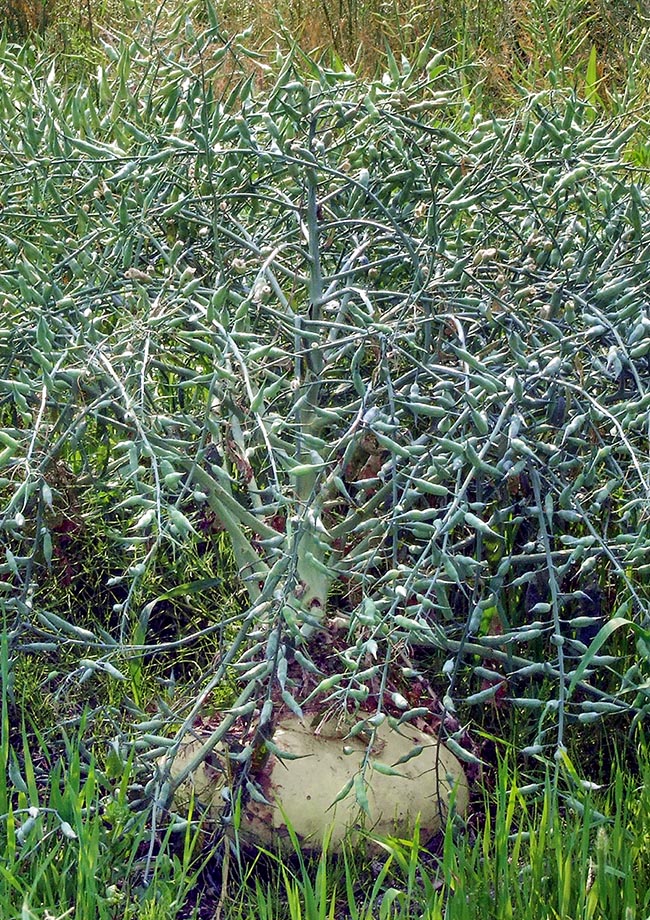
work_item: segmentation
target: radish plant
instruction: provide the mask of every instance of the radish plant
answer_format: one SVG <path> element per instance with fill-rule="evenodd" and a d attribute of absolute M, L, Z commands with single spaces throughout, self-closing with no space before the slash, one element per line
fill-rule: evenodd
<path fill-rule="evenodd" d="M 443 54 L 424 48 L 419 69 L 391 62 L 384 79 L 362 85 L 349 70 L 289 55 L 258 89 L 252 75 L 235 79 L 224 63 L 248 55 L 237 39 L 221 44 L 215 22 L 200 36 L 190 31 L 175 51 L 115 46 L 92 84 L 63 91 L 49 62 L 9 54 L 1 75 L 2 155 L 2 452 L 3 605 L 11 656 L 78 650 L 74 680 L 125 679 L 124 664 L 192 645 L 205 629 L 166 641 L 151 628 L 157 598 L 145 598 L 148 575 L 163 551 L 180 556 L 205 533 L 226 538 L 247 600 L 218 627 L 226 638 L 191 702 L 161 703 L 155 717 L 132 699 L 138 757 L 164 766 L 148 789 L 160 805 L 217 749 L 223 782 L 264 803 L 263 764 L 284 755 L 272 738 L 281 719 L 305 720 L 317 731 L 332 723 L 366 743 L 352 776 L 341 786 L 367 811 L 369 776 L 401 769 L 375 755 L 379 729 L 424 731 L 451 752 L 438 779 L 466 767 L 475 775 L 479 757 L 460 719 L 486 703 L 520 707 L 532 713 L 529 753 L 562 757 L 568 725 L 628 711 L 637 719 L 646 713 L 648 432 L 648 194 L 623 154 L 636 126 L 609 121 L 570 92 L 525 98 L 517 117 L 483 119 L 465 103 Z M 90 490 L 118 497 L 111 510 L 114 538 L 131 562 L 108 579 L 123 595 L 95 630 L 49 608 L 39 585 L 61 550 L 54 517 Z M 210 695 L 227 680 L 236 682 L 235 698 L 216 723 L 201 724 Z M 422 647 L 435 651 L 441 672 L 429 680 L 416 663 Z M 170 779 L 168 767 L 192 732 L 200 742 Z M 636 651 L 621 642 L 633 629 Z"/>

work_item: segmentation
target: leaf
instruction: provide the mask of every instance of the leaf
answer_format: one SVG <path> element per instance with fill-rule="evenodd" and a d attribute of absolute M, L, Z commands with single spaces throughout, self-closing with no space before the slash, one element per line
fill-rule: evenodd
<path fill-rule="evenodd" d="M 585 97 L 586 101 L 595 107 L 602 107 L 602 102 L 598 94 L 597 89 L 599 81 L 598 77 L 597 58 L 597 50 L 594 44 L 591 49 L 587 66 L 585 82 Z"/>
<path fill-rule="evenodd" d="M 383 775 L 398 777 L 403 777 L 404 775 L 389 765 L 377 760 L 371 760 L 370 764 L 373 770 Z"/>
<path fill-rule="evenodd" d="M 25 794 L 28 794 L 28 788 L 21 774 L 15 753 L 12 749 L 9 765 L 9 777 L 11 782 L 16 790 Z"/>
<path fill-rule="evenodd" d="M 148 603 L 144 609 L 150 614 L 155 605 L 163 601 L 178 597 L 185 597 L 189 595 L 197 594 L 222 584 L 223 579 L 216 577 L 213 577 L 184 583 L 176 586 L 159 595 L 153 600 Z"/>
<path fill-rule="evenodd" d="M 349 793 L 352 789 L 354 781 L 352 777 L 350 780 L 346 782 L 335 798 L 325 811 L 328 811 L 334 807 L 337 803 L 345 798 Z"/>
<path fill-rule="evenodd" d="M 177 507 L 170 505 L 168 511 L 169 517 L 171 522 L 181 533 L 185 534 L 190 533 L 197 534 L 197 533 L 190 521 Z"/>
<path fill-rule="evenodd" d="M 596 657 L 601 647 L 614 632 L 625 627 L 632 629 L 638 636 L 646 641 L 650 641 L 650 631 L 643 628 L 634 622 L 624 617 L 615 617 L 602 627 L 582 657 L 579 665 L 573 674 L 567 690 L 567 699 L 569 698 Z"/>
<path fill-rule="evenodd" d="M 366 788 L 367 788 L 367 783 L 363 774 L 358 772 L 354 778 L 354 790 L 356 802 L 366 815 L 370 816 L 370 811 Z"/>
<path fill-rule="evenodd" d="M 62 820 L 60 824 L 60 829 L 65 837 L 71 840 L 77 840 L 77 835 L 68 821 Z"/>
<path fill-rule="evenodd" d="M 307 757 L 313 757 L 313 754 L 300 754 L 284 751 L 280 748 L 274 742 L 269 739 L 265 739 L 264 745 L 268 751 L 282 761 L 286 760 L 289 761 L 303 759 Z"/>
<path fill-rule="evenodd" d="M 467 511 L 464 514 L 465 523 L 481 533 L 495 537 L 501 540 L 503 537 L 491 529 L 487 523 L 471 512 Z"/>
<path fill-rule="evenodd" d="M 292 695 L 288 690 L 284 689 L 281 694 L 282 700 L 297 717 L 303 720 L 304 716 L 303 711 Z"/>

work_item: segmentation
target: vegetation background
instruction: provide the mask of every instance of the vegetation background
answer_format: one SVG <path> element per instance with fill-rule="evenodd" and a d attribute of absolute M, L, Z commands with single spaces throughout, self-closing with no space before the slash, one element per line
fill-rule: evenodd
<path fill-rule="evenodd" d="M 0 913 L 6 918 L 377 917 L 647 918 L 650 911 L 647 747 L 643 730 L 648 707 L 648 314 L 649 12 L 645 3 L 538 0 L 496 3 L 185 4 L 83 3 L 77 7 L 5 1 L 2 10 L 1 274 L 3 615 L 0 810 Z M 370 567 L 363 541 L 342 557 L 331 544 L 318 560 L 327 574 L 326 602 L 358 624 L 331 654 L 353 677 L 325 676 L 332 705 L 366 698 L 404 645 L 455 718 L 446 739 L 481 777 L 466 821 L 457 816 L 434 841 L 385 839 L 381 861 L 351 847 L 344 857 L 288 860 L 226 846 L 197 801 L 181 815 L 163 809 L 155 765 L 191 720 L 213 729 L 216 713 L 289 689 L 290 706 L 303 704 L 279 663 L 256 649 L 246 615 L 258 610 L 242 573 L 242 537 L 259 553 L 262 602 L 289 577 L 273 563 L 294 558 L 283 534 L 280 558 L 249 540 L 254 516 L 228 523 L 212 499 L 219 488 L 254 512 L 250 476 L 271 482 L 251 417 L 295 419 L 295 385 L 295 339 L 294 306 L 313 297 L 317 281 L 339 311 L 325 328 L 343 340 L 319 370 L 332 444 L 373 391 L 381 417 L 354 477 L 342 476 L 340 518 L 362 528 L 365 501 L 377 532 L 397 534 L 394 507 L 403 508 L 399 537 Z M 273 444 L 283 499 L 291 502 L 300 478 L 337 466 L 315 434 L 299 467 L 286 460 L 304 450 L 292 421 Z M 319 258 L 308 245 L 323 218 L 304 203 L 306 232 L 293 226 L 294 202 L 308 199 L 315 149 L 307 127 L 316 110 L 323 124 L 319 168 L 329 168 L 328 229 Z M 431 541 L 430 509 L 452 522 L 440 554 L 413 559 Z M 426 318 L 411 306 L 418 259 L 428 280 L 418 290 L 438 344 L 423 339 Z M 490 435 L 502 412 L 514 403 L 520 420 L 503 445 Z M 205 456 L 207 431 L 227 476 L 195 471 Z M 286 643 L 299 633 L 280 610 L 263 621 Z M 229 434 L 207 425 L 217 388 Z M 278 540 L 277 508 L 258 540 Z M 385 357 L 382 335 L 399 344 L 399 357 Z M 412 573 L 442 586 L 433 599 Z M 398 541 L 413 552 L 392 563 Z M 307 669 L 324 664 L 303 647 Z M 539 557 L 551 584 L 538 582 Z M 345 263 L 351 240 L 359 262 Z M 259 237 L 269 260 L 260 270 Z M 226 158 L 215 167 L 210 145 Z"/>

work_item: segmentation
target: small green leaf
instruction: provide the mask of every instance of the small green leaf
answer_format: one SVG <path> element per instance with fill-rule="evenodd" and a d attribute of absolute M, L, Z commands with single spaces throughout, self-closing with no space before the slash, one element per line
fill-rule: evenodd
<path fill-rule="evenodd" d="M 353 779 L 349 779 L 339 792 L 335 798 L 325 811 L 328 811 L 334 807 L 337 803 L 345 798 L 349 793 L 352 789 L 354 781 Z"/>
<path fill-rule="evenodd" d="M 269 739 L 265 740 L 264 745 L 268 751 L 280 760 L 284 761 L 285 760 L 290 761 L 303 759 L 314 755 L 312 754 L 300 754 L 284 751 Z"/>
<path fill-rule="evenodd" d="M 592 46 L 588 62 L 585 81 L 585 98 L 588 103 L 595 107 L 603 105 L 597 91 L 598 82 L 597 53 L 596 45 Z"/>
<path fill-rule="evenodd" d="M 168 510 L 170 520 L 175 527 L 183 534 L 191 533 L 196 534 L 196 532 L 193 526 L 189 520 L 179 509 L 172 505 Z"/>
<path fill-rule="evenodd" d="M 246 790 L 252 801 L 260 804 L 273 805 L 263 794 L 257 785 L 247 780 L 246 785 Z"/>
<path fill-rule="evenodd" d="M 467 511 L 464 514 L 464 519 L 466 524 L 483 534 L 492 536 L 502 540 L 501 535 L 492 530 L 487 523 L 471 512 Z"/>
<path fill-rule="evenodd" d="M 356 802 L 366 815 L 370 816 L 370 811 L 366 788 L 367 784 L 364 776 L 362 773 L 358 773 L 354 778 L 354 790 Z"/>
<path fill-rule="evenodd" d="M 389 765 L 377 760 L 371 760 L 372 769 L 381 774 L 389 776 L 402 777 L 404 775 Z"/>
<path fill-rule="evenodd" d="M 62 820 L 60 824 L 60 829 L 65 837 L 71 840 L 77 840 L 77 835 L 68 821 Z"/>
<path fill-rule="evenodd" d="M 650 632 L 627 618 L 616 616 L 602 627 L 590 645 L 586 652 L 582 655 L 580 663 L 573 674 L 567 690 L 567 698 L 571 696 L 575 688 L 596 657 L 601 647 L 614 632 L 622 628 L 628 628 L 632 630 L 640 637 L 648 641 L 650 637 Z"/>
<path fill-rule="evenodd" d="M 304 715 L 301 708 L 289 691 L 285 689 L 282 692 L 281 696 L 283 701 L 298 718 L 303 719 Z"/>
<path fill-rule="evenodd" d="M 15 752 L 12 750 L 9 765 L 9 777 L 12 784 L 16 790 L 25 794 L 28 794 L 28 788 L 21 774 L 16 757 Z"/>

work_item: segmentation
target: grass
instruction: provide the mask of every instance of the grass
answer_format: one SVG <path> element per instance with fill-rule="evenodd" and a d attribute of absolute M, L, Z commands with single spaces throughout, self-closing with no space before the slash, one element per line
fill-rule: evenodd
<path fill-rule="evenodd" d="M 418 840 L 383 840 L 384 858 L 361 868 L 350 857 L 337 867 L 326 854 L 311 868 L 300 857 L 296 868 L 281 867 L 282 888 L 256 883 L 254 907 L 248 911 L 247 918 L 319 920 L 344 914 L 355 920 L 421 917 L 430 920 L 470 920 L 481 918 L 529 920 L 582 920 L 645 917 L 650 901 L 648 862 L 650 843 L 645 817 L 648 804 L 649 764 L 644 750 L 639 776 L 619 764 L 608 789 L 598 792 L 578 791 L 557 796 L 550 781 L 545 781 L 543 799 L 530 796 L 538 789 L 520 784 L 517 773 L 505 760 L 499 766 L 494 794 L 485 797 L 485 817 L 480 827 L 461 829 L 450 824 L 438 849 L 433 854 Z"/>
<path fill-rule="evenodd" d="M 112 772 L 103 750 L 101 754 L 102 768 L 77 735 L 69 738 L 63 749 L 51 748 L 43 737 L 37 762 L 31 758 L 27 742 L 17 749 L 3 741 L 2 763 L 8 772 L 11 783 L 0 788 L 2 807 L 0 837 L 3 860 L 0 869 L 0 911 L 3 918 L 61 918 L 74 915 L 75 920 L 124 920 L 137 917 L 149 920 L 165 920 L 177 917 L 206 860 L 200 849 L 203 839 L 200 822 L 167 822 L 166 828 L 153 840 L 153 862 L 148 859 L 152 834 L 147 812 L 133 809 L 134 777 L 131 766 Z"/>
<path fill-rule="evenodd" d="M 508 758 L 501 760 L 493 778 L 493 792 L 485 792 L 468 824 L 450 821 L 444 834 L 427 846 L 425 841 L 396 839 L 374 840 L 375 857 L 359 846 L 337 858 L 324 849 L 318 860 L 309 861 L 295 839 L 296 857 L 285 861 L 272 854 L 259 854 L 237 873 L 233 854 L 230 873 L 224 873 L 222 858 L 207 843 L 206 829 L 195 813 L 185 820 L 166 816 L 154 833 L 149 811 L 133 809 L 139 771 L 133 761 L 115 772 L 103 746 L 89 752 L 80 732 L 70 736 L 63 749 L 49 749 L 44 737 L 38 761 L 31 758 L 28 745 L 10 741 L 6 702 L 3 708 L 0 789 L 0 915 L 7 920 L 61 920 L 69 915 L 77 920 L 186 920 L 213 917 L 217 903 L 224 920 L 329 920 L 344 915 L 353 920 L 475 920 L 507 920 L 629 920 L 646 917 L 650 906 L 650 834 L 646 825 L 650 799 L 650 759 L 645 743 L 640 744 L 637 763 L 617 763 L 606 788 L 584 789 L 566 769 L 557 786 L 534 769 L 540 784 L 528 782 Z M 228 887 L 218 890 L 224 876 Z"/>
<path fill-rule="evenodd" d="M 628 72 L 629 60 L 647 23 L 642 4 L 632 0 L 612 4 L 596 0 L 513 0 L 507 3 L 476 0 L 454 0 L 446 4 L 411 3 L 404 0 L 326 0 L 308 5 L 302 0 L 282 0 L 278 3 L 260 2 L 239 3 L 225 0 L 217 7 L 221 29 L 233 35 L 247 28 L 251 46 L 272 57 L 278 45 L 285 50 L 295 41 L 308 53 L 332 53 L 358 72 L 369 78 L 385 68 L 389 55 L 415 61 L 427 35 L 432 35 L 434 48 L 454 48 L 458 65 L 472 67 L 472 91 L 481 88 L 487 104 L 510 105 L 518 101 L 520 89 L 537 90 L 555 85 L 578 86 L 585 80 L 590 57 L 594 55 L 602 96 L 621 89 Z"/>
<path fill-rule="evenodd" d="M 631 73 L 643 97 L 650 60 L 647 44 L 648 19 L 641 0 L 620 0 L 616 4 L 597 0 L 517 0 L 484 3 L 479 0 L 453 0 L 445 4 L 410 3 L 405 0 L 328 0 L 307 4 L 302 0 L 239 2 L 223 0 L 218 5 L 217 26 L 221 35 L 236 36 L 245 30 L 247 46 L 255 50 L 257 75 L 262 64 L 271 64 L 296 44 L 309 54 L 346 65 L 365 78 L 375 77 L 389 65 L 391 57 L 415 62 L 428 35 L 434 48 L 449 48 L 458 68 L 468 68 L 467 90 L 480 110 L 506 111 L 517 105 L 522 93 L 567 85 L 575 89 L 597 86 L 599 102 L 608 105 L 628 91 Z M 149 0 L 77 0 L 70 6 L 54 0 L 0 0 L 0 19 L 11 39 L 37 38 L 58 58 L 58 66 L 72 82 L 93 73 L 102 61 L 102 43 L 113 40 L 117 33 L 148 35 L 157 48 L 166 42 L 169 29 L 178 19 L 179 6 L 175 1 L 159 5 Z M 202 0 L 183 4 L 183 15 L 199 29 L 211 19 Z"/>
<path fill-rule="evenodd" d="M 344 914 L 352 920 L 425 920 L 507 920 L 631 920 L 647 916 L 650 905 L 650 836 L 647 825 L 650 802 L 650 753 L 643 737 L 639 735 L 635 758 L 615 759 L 608 784 L 599 788 L 582 782 L 566 755 L 551 772 L 533 760 L 524 774 L 515 767 L 511 755 L 499 759 L 497 769 L 484 777 L 483 791 L 466 823 L 455 818 L 433 842 L 390 838 L 373 841 L 373 852 L 358 846 L 337 858 L 324 849 L 317 861 L 306 858 L 294 836 L 295 857 L 289 861 L 268 853 L 246 861 L 238 875 L 234 855 L 223 861 L 224 844 L 216 847 L 198 813 L 160 816 L 153 827 L 151 811 L 142 798 L 141 771 L 135 756 L 117 755 L 110 743 L 92 740 L 84 716 L 74 730 L 58 734 L 36 731 L 38 745 L 24 723 L 19 731 L 7 691 L 2 698 L 0 750 L 0 915 L 7 920 L 60 920 L 71 915 L 77 920 L 188 920 L 213 917 L 215 903 L 226 920 L 331 920 Z M 0 647 L 0 666 L 5 689 L 8 685 L 7 638 Z"/>

